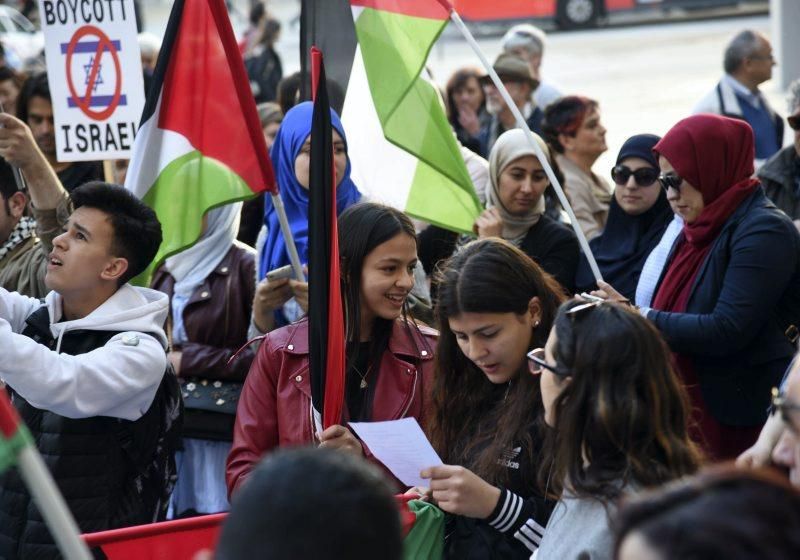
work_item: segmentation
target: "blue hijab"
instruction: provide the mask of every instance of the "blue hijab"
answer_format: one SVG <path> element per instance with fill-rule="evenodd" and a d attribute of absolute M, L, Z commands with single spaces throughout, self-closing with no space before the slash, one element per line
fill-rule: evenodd
<path fill-rule="evenodd" d="M 305 141 L 311 133 L 313 106 L 312 102 L 304 102 L 295 106 L 285 115 L 278 132 L 270 154 L 275 169 L 277 182 L 300 259 L 305 264 L 308 260 L 308 210 L 309 206 L 308 191 L 298 181 L 295 174 L 295 162 Z M 290 263 L 287 249 L 276 212 L 270 196 L 265 198 L 265 211 L 264 222 L 267 228 L 267 237 L 260 256 L 259 279 L 263 279 L 267 272 Z M 351 166 L 348 158 L 345 173 L 336 190 L 337 206 L 337 214 L 360 200 L 361 195 L 356 186 L 350 178 Z M 331 109 L 331 120 L 333 126 L 347 145 L 345 134 L 339 116 Z"/>

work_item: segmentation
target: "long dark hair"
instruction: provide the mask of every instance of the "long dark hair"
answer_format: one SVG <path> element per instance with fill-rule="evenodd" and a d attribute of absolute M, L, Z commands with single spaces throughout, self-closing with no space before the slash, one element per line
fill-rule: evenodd
<path fill-rule="evenodd" d="M 531 453 L 530 431 L 535 424 L 542 423 L 542 408 L 538 381 L 526 372 L 524 360 L 519 375 L 511 381 L 506 398 L 498 403 L 496 388 L 479 368 L 462 352 L 450 327 L 448 319 L 464 313 L 527 313 L 532 298 L 539 297 L 542 314 L 539 327 L 532 330 L 529 348 L 544 344 L 557 309 L 565 296 L 559 284 L 518 248 L 500 239 L 486 239 L 469 243 L 453 256 L 438 273 L 439 297 L 435 313 L 440 331 L 436 353 L 436 372 L 432 389 L 432 415 L 428 432 L 433 444 L 445 463 L 465 465 L 490 483 L 501 483 L 505 470 L 498 462 L 498 456 L 518 444 Z"/>
<path fill-rule="evenodd" d="M 620 545 L 627 535 L 635 533 L 642 537 L 660 558 L 691 558 L 744 560 L 757 557 L 762 560 L 778 560 L 794 557 L 800 549 L 800 491 L 792 486 L 781 476 L 771 469 L 736 469 L 731 464 L 707 468 L 698 475 L 637 496 L 622 506 L 614 525 L 616 535 L 615 558 L 619 558 Z"/>
<path fill-rule="evenodd" d="M 381 204 L 363 202 L 351 206 L 341 213 L 338 220 L 341 285 L 344 306 L 346 340 L 357 342 L 361 340 L 361 308 L 362 270 L 365 258 L 377 247 L 398 235 L 407 235 L 417 242 L 414 225 L 403 212 Z M 377 317 L 373 325 L 369 349 L 369 364 L 378 364 L 387 347 L 393 327 L 393 321 Z M 416 324 L 410 320 L 406 303 L 403 307 L 402 318 L 412 342 L 411 328 L 416 329 Z M 348 370 L 356 361 L 358 356 L 356 351 L 347 355 L 347 364 Z M 371 402 L 371 391 L 375 384 L 371 383 L 368 392 L 368 397 Z M 379 374 L 376 367 L 375 374 Z"/>
<path fill-rule="evenodd" d="M 627 306 L 604 303 L 570 313 L 571 309 L 584 303 L 572 300 L 561 306 L 555 322 L 556 343 L 553 350 L 558 377 L 571 379 L 554 402 L 554 427 L 545 443 L 543 455 L 553 459 L 553 465 L 540 465 L 540 483 L 549 479 L 548 489 L 557 497 L 567 485 L 569 492 L 579 497 L 595 498 L 605 503 L 616 500 L 625 484 L 632 483 L 647 487 L 659 485 L 695 471 L 700 461 L 699 453 L 688 435 L 689 402 L 686 392 L 670 365 L 670 354 L 665 342 L 652 324 Z"/>

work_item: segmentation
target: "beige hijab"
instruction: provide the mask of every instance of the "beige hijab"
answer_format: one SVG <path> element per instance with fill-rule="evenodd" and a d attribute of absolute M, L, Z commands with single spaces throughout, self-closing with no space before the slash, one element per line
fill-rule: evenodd
<path fill-rule="evenodd" d="M 545 200 L 543 194 L 534 208 L 528 213 L 522 216 L 511 215 L 501 202 L 499 194 L 499 180 L 501 174 L 510 163 L 524 156 L 536 156 L 534 149 L 530 144 L 524 132 L 520 129 L 512 129 L 502 134 L 497 140 L 492 149 L 489 160 L 490 167 L 489 174 L 491 183 L 487 193 L 486 209 L 497 207 L 503 222 L 503 230 L 502 237 L 515 245 L 519 246 L 527 233 L 539 220 L 545 209 Z M 551 164 L 549 149 L 541 137 L 534 133 L 532 134 Z"/>

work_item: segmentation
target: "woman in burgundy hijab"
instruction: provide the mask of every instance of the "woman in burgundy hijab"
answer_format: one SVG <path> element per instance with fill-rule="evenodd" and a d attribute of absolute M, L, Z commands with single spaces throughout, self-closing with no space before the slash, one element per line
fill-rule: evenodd
<path fill-rule="evenodd" d="M 732 459 L 754 442 L 767 415 L 772 387 L 777 385 L 795 350 L 800 292 L 800 236 L 790 220 L 767 199 L 757 179 L 753 178 L 754 137 L 751 127 L 743 121 L 712 115 L 696 115 L 678 122 L 654 148 L 662 173 L 660 178 L 674 212 L 683 218 L 685 225 L 674 245 L 653 299 L 652 309 L 641 307 L 640 311 L 658 327 L 674 352 L 675 364 L 688 389 L 692 403 L 696 439 L 713 460 Z M 610 286 L 600 286 L 611 299 L 621 299 Z"/>

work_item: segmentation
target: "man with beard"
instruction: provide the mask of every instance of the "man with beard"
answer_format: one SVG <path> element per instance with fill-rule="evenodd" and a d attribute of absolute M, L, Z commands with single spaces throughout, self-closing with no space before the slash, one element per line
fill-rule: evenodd
<path fill-rule="evenodd" d="M 61 187 L 54 172 L 37 146 L 29 128 L 19 120 L 9 114 L 0 114 L 0 287 L 36 298 L 43 298 L 48 291 L 44 284 L 48 255 L 52 248 L 52 239 L 60 233 L 69 213 L 67 192 Z M 15 179 L 12 165 L 19 167 L 27 182 L 28 190 L 21 190 Z"/>
<path fill-rule="evenodd" d="M 59 162 L 56 158 L 56 144 L 54 119 L 50 91 L 46 71 L 32 76 L 24 83 L 17 101 L 17 117 L 30 127 L 36 142 L 66 190 L 70 192 L 80 185 L 90 181 L 103 179 L 103 168 L 101 162 Z"/>
<path fill-rule="evenodd" d="M 538 80 L 534 79 L 531 73 L 529 65 L 520 57 L 503 52 L 496 60 L 493 67 L 532 131 L 541 135 L 541 125 L 543 117 L 543 112 L 536 104 L 532 96 L 539 84 Z M 481 155 L 487 158 L 497 138 L 504 132 L 518 127 L 513 114 L 488 74 L 480 79 L 483 87 L 486 99 L 486 110 L 492 117 L 491 121 L 484 125 L 479 134 Z"/>

